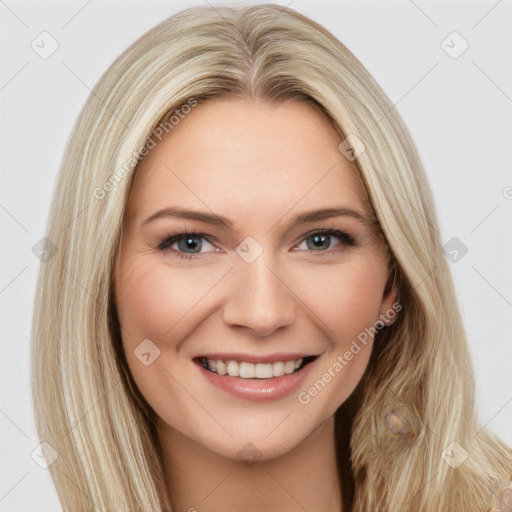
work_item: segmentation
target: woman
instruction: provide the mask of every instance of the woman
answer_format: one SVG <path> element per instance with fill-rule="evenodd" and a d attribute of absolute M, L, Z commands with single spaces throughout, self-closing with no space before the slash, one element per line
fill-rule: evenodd
<path fill-rule="evenodd" d="M 476 424 L 471 362 L 449 270 L 442 249 L 432 198 L 419 157 L 400 117 L 374 80 L 352 54 L 325 29 L 290 9 L 265 5 L 245 8 L 192 8 L 173 16 L 143 36 L 116 61 L 100 80 L 79 118 L 65 156 L 50 217 L 48 237 L 59 250 L 40 272 L 33 330 L 33 391 L 39 437 L 59 455 L 49 468 L 64 510 L 205 510 L 480 511 L 505 509 L 512 466 L 511 449 Z"/>

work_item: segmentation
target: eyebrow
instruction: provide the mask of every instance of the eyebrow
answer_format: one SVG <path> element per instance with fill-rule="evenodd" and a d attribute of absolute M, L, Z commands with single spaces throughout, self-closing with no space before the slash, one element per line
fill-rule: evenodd
<path fill-rule="evenodd" d="M 169 217 L 174 218 L 182 218 L 200 221 L 211 225 L 222 226 L 229 228 L 233 227 L 233 222 L 225 217 L 215 214 L 201 211 L 179 208 L 166 208 L 158 211 L 152 215 L 143 222 L 143 226 L 156 219 Z M 296 216 L 289 226 L 290 228 L 301 224 L 313 222 L 341 216 L 349 216 L 354 218 L 368 228 L 373 222 L 369 217 L 358 211 L 347 208 L 340 207 L 336 208 L 326 208 L 309 211 Z"/>

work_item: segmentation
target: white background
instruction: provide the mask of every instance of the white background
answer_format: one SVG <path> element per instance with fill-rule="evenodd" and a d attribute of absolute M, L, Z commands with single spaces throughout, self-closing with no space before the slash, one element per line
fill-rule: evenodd
<path fill-rule="evenodd" d="M 324 25 L 352 50 L 379 82 L 406 121 L 423 158 L 434 193 L 444 243 L 456 236 L 469 250 L 457 263 L 451 263 L 475 365 L 480 421 L 512 445 L 512 347 L 511 343 L 512 297 L 512 224 L 511 125 L 512 101 L 511 50 L 512 4 L 511 0 L 468 2 L 397 1 L 393 2 L 295 0 L 287 4 Z M 30 459 L 32 450 L 38 445 L 30 405 L 28 364 L 31 312 L 39 261 L 31 250 L 44 234 L 51 195 L 65 143 L 75 120 L 94 83 L 118 55 L 140 35 L 180 9 L 204 3 L 177 1 L 93 1 L 28 2 L 0 0 L 1 35 L 0 118 L 1 177 L 0 198 L 1 256 L 0 299 L 1 316 L 0 363 L 0 512 L 61 510 L 47 472 Z M 60 46 L 48 59 L 42 59 L 30 46 L 43 30 L 49 32 Z M 470 44 L 468 50 L 454 60 L 440 45 L 455 30 Z M 451 35 L 447 42 L 455 51 L 462 46 Z"/>

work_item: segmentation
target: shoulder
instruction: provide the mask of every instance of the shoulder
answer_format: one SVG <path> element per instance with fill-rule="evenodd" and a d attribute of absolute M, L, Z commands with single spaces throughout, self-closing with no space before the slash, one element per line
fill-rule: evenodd
<path fill-rule="evenodd" d="M 508 512 L 512 511 L 512 476 L 506 487 L 501 488 L 497 494 L 496 501 L 492 507 L 489 512 Z"/>

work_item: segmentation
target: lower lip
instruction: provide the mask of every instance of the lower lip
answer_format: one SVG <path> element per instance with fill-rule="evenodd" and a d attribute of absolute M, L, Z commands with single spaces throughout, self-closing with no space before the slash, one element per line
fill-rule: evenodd
<path fill-rule="evenodd" d="M 214 372 L 207 370 L 202 366 L 198 364 L 197 366 L 206 379 L 213 385 L 230 394 L 242 399 L 254 401 L 268 401 L 280 399 L 289 395 L 298 389 L 305 380 L 316 360 L 307 364 L 300 370 L 292 374 L 265 379 L 245 379 L 226 375 L 222 376 Z"/>

